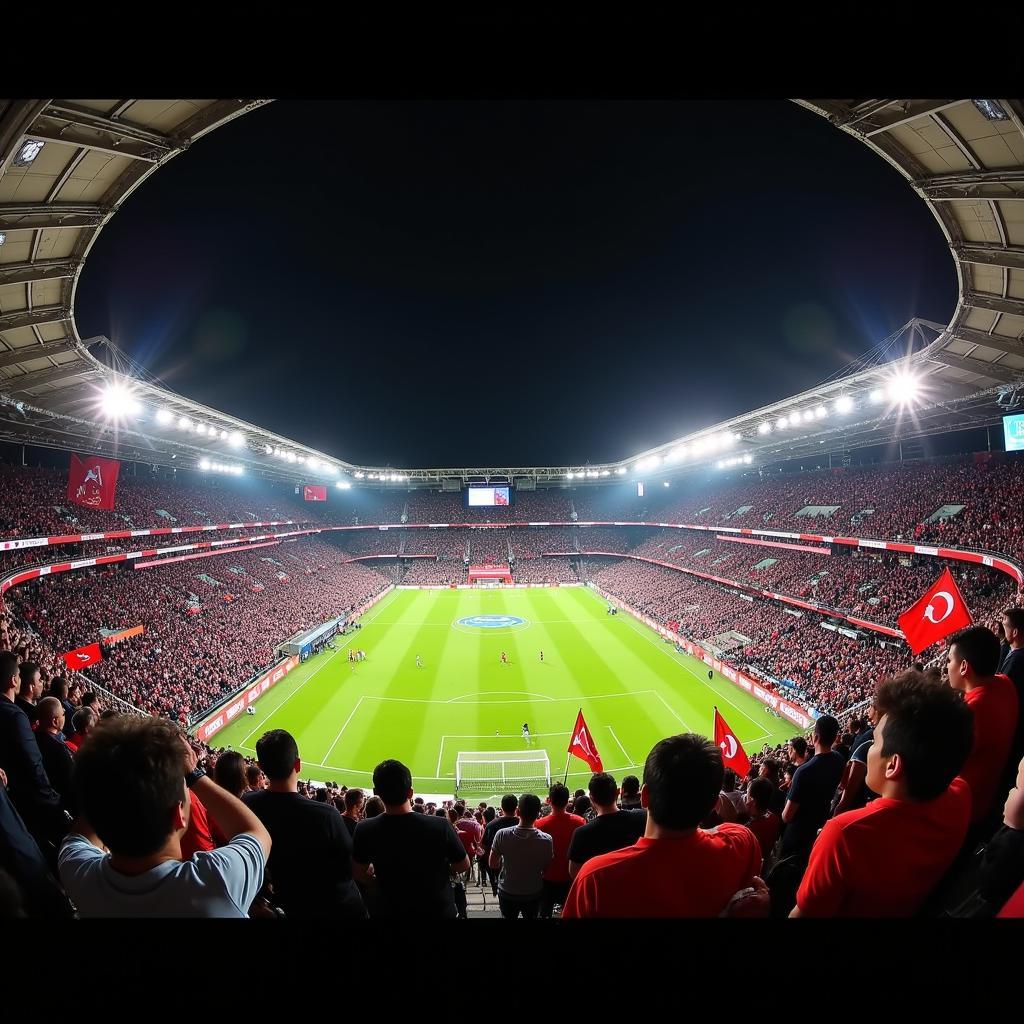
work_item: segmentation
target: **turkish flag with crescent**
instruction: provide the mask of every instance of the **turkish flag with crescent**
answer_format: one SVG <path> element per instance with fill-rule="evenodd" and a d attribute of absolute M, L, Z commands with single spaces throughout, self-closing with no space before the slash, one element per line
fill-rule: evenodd
<path fill-rule="evenodd" d="M 740 779 L 745 778 L 750 770 L 750 762 L 745 752 L 729 726 L 721 715 L 716 706 L 714 710 L 714 740 L 717 746 L 721 749 L 724 765 L 734 771 Z"/>
<path fill-rule="evenodd" d="M 72 453 L 70 465 L 67 494 L 67 500 L 86 507 L 113 511 L 120 461 L 94 456 L 81 457 Z"/>
<path fill-rule="evenodd" d="M 593 773 L 603 772 L 602 761 L 580 709 L 568 748 L 568 752 L 587 763 Z"/>
<path fill-rule="evenodd" d="M 972 624 L 973 620 L 948 566 L 938 580 L 921 598 L 898 618 L 898 624 L 915 656 L 936 642 L 961 629 Z"/>
<path fill-rule="evenodd" d="M 88 666 L 104 660 L 99 642 L 65 652 L 62 656 L 68 669 L 73 671 L 82 669 Z"/>

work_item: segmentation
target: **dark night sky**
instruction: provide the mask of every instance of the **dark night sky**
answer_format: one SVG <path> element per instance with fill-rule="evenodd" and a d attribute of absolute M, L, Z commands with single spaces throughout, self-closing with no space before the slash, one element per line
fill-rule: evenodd
<path fill-rule="evenodd" d="M 613 460 L 812 385 L 879 342 L 914 315 L 945 322 L 955 306 L 955 273 L 942 233 L 927 209 L 890 165 L 822 119 L 786 101 L 530 102 L 277 102 L 210 134 L 144 184 L 105 229 L 86 263 L 76 298 L 80 334 L 105 334 L 177 391 L 353 462 L 401 466 Z"/>

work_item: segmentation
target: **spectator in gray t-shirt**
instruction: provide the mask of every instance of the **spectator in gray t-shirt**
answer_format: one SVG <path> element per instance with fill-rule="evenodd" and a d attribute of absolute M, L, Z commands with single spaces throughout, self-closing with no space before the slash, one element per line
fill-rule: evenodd
<path fill-rule="evenodd" d="M 524 919 L 533 919 L 537 917 L 543 889 L 543 872 L 555 855 L 551 836 L 533 827 L 540 813 L 541 801 L 535 794 L 524 794 L 518 801 L 519 825 L 498 831 L 494 837 L 489 858 L 490 868 L 500 871 L 498 882 L 498 899 L 502 917 L 516 919 L 521 914 Z"/>

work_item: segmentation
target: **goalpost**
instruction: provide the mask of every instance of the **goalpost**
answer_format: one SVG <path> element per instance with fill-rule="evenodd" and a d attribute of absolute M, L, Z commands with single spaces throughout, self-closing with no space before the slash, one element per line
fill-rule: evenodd
<path fill-rule="evenodd" d="M 550 784 L 550 763 L 546 752 L 529 750 L 512 752 L 492 751 L 459 751 L 456 762 L 456 792 L 491 793 L 495 791 L 514 789 L 520 792 L 538 789 L 540 795 L 545 795 Z"/>

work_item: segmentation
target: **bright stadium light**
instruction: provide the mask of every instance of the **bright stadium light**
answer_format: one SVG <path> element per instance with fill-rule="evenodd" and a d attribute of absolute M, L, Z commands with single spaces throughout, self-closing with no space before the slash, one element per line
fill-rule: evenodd
<path fill-rule="evenodd" d="M 803 414 L 803 419 L 805 422 L 809 422 L 813 420 L 815 415 L 813 409 L 806 409 Z"/>
<path fill-rule="evenodd" d="M 770 433 L 772 429 L 772 424 L 768 421 L 762 421 L 759 425 L 757 429 L 758 434 L 763 435 Z"/>
<path fill-rule="evenodd" d="M 642 460 L 637 464 L 636 469 L 639 472 L 643 472 L 656 467 L 660 464 L 661 460 L 659 456 L 653 455 Z"/>
<path fill-rule="evenodd" d="M 575 478 L 575 473 L 571 471 L 570 471 L 566 473 L 566 477 L 571 480 Z"/>
<path fill-rule="evenodd" d="M 835 411 L 840 414 L 846 414 L 852 411 L 854 407 L 854 401 L 849 395 L 843 395 L 835 401 Z"/>
<path fill-rule="evenodd" d="M 734 432 L 732 436 L 732 441 L 739 443 L 742 439 L 742 434 L 738 432 Z"/>
<path fill-rule="evenodd" d="M 338 489 L 351 489 L 351 483 L 347 481 L 340 480 L 335 482 Z"/>
<path fill-rule="evenodd" d="M 610 471 L 606 469 L 606 470 L 601 471 L 601 476 L 604 477 L 610 475 Z"/>
<path fill-rule="evenodd" d="M 362 471 L 356 471 L 353 476 L 357 479 L 363 479 L 365 475 Z"/>
<path fill-rule="evenodd" d="M 815 418 L 822 419 L 827 416 L 827 410 L 824 405 L 819 405 L 814 411 Z"/>
<path fill-rule="evenodd" d="M 670 485 L 669 481 L 664 481 L 662 485 L 666 488 L 670 487 Z"/>
<path fill-rule="evenodd" d="M 743 458 L 744 464 L 752 464 L 752 455 L 746 454 Z"/>
<path fill-rule="evenodd" d="M 100 412 L 106 419 L 117 420 L 124 419 L 130 416 L 138 416 L 143 408 L 131 390 L 120 384 L 110 384 L 105 387 L 100 397 Z"/>
<path fill-rule="evenodd" d="M 197 422 L 195 429 L 196 433 L 201 435 L 205 435 L 207 429 L 205 425 Z"/>
<path fill-rule="evenodd" d="M 30 139 L 25 141 L 17 153 L 12 163 L 13 167 L 28 167 L 35 161 L 45 144 L 44 141 Z"/>
<path fill-rule="evenodd" d="M 799 412 L 795 411 L 791 413 L 788 419 L 789 425 L 795 427 L 800 423 L 801 418 Z"/>
<path fill-rule="evenodd" d="M 784 430 L 788 425 L 788 419 L 784 417 L 777 420 L 776 425 L 776 430 Z"/>
<path fill-rule="evenodd" d="M 294 463 L 298 460 L 294 452 L 288 452 L 286 456 L 287 462 Z"/>
<path fill-rule="evenodd" d="M 200 460 L 199 465 L 199 469 L 205 471 L 210 470 L 211 466 L 210 460 L 205 458 Z"/>
<path fill-rule="evenodd" d="M 885 400 L 885 393 L 883 389 L 877 388 L 872 390 L 869 396 L 869 401 L 873 404 L 879 404 Z"/>
<path fill-rule="evenodd" d="M 619 466 L 615 471 L 617 475 L 622 475 L 627 472 L 627 468 L 623 466 Z"/>
<path fill-rule="evenodd" d="M 230 434 L 228 440 L 230 445 L 236 448 L 241 447 L 244 443 L 244 437 L 240 432 L 235 431 Z"/>
<path fill-rule="evenodd" d="M 157 422 L 162 425 L 169 425 L 173 420 L 173 415 L 169 409 L 162 408 L 157 411 L 155 418 Z"/>
<path fill-rule="evenodd" d="M 191 429 L 191 422 L 188 417 L 183 416 L 179 418 L 177 425 L 179 430 L 187 431 Z"/>
<path fill-rule="evenodd" d="M 273 447 L 268 444 L 264 446 L 265 453 L 268 455 L 272 455 L 274 450 Z"/>
<path fill-rule="evenodd" d="M 889 399 L 897 404 L 904 405 L 911 404 L 918 395 L 920 385 L 917 377 L 911 374 L 900 374 L 893 378 L 887 389 Z"/>

